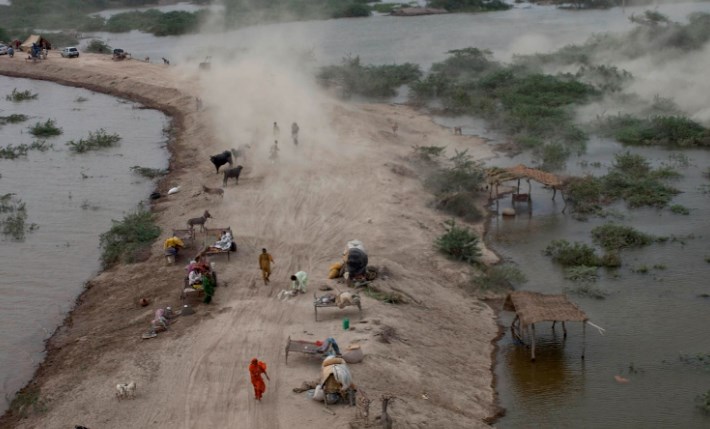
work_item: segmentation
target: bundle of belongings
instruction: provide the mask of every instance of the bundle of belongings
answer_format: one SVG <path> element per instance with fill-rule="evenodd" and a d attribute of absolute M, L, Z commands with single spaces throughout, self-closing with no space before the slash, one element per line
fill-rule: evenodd
<path fill-rule="evenodd" d="M 322 365 L 320 382 L 315 389 L 313 399 L 317 401 L 324 401 L 328 404 L 333 404 L 341 402 L 347 402 L 354 403 L 355 395 L 355 389 L 350 371 L 344 359 L 333 356 L 329 356 L 324 359 Z"/>
<path fill-rule="evenodd" d="M 345 271 L 344 276 L 348 279 L 354 281 L 362 281 L 366 279 L 368 259 L 365 249 L 362 242 L 358 240 L 353 240 L 348 242 L 344 257 L 345 261 Z"/>
<path fill-rule="evenodd" d="M 337 294 L 331 293 L 326 294 L 316 298 L 316 304 L 320 305 L 324 305 L 333 304 L 337 306 L 342 309 L 350 305 L 356 305 L 360 298 L 358 294 L 349 292 L 341 292 Z"/>

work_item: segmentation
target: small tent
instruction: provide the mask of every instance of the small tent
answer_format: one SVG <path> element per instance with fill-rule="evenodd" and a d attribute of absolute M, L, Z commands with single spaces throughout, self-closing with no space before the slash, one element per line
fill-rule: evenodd
<path fill-rule="evenodd" d="M 51 49 L 51 43 L 46 39 L 39 35 L 31 35 L 20 45 L 20 49 L 25 52 L 29 52 L 34 44 L 36 44 L 42 48 Z"/>

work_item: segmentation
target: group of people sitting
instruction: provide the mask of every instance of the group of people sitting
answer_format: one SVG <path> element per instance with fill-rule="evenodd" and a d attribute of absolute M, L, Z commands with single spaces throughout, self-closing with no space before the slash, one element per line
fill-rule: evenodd
<path fill-rule="evenodd" d="M 216 285 L 215 277 L 211 265 L 205 256 L 198 256 L 190 262 L 186 268 L 187 272 L 187 280 L 188 286 L 201 289 L 203 290 L 205 295 L 204 302 L 206 303 L 210 303 L 214 294 L 214 289 Z"/>

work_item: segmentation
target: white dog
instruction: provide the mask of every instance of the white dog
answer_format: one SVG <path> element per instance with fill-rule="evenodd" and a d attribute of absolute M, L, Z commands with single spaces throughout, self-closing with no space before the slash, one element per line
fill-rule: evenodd
<path fill-rule="evenodd" d="M 126 384 L 117 384 L 116 387 L 117 391 L 116 396 L 119 400 L 128 398 L 133 399 L 135 398 L 136 382 L 131 382 Z"/>

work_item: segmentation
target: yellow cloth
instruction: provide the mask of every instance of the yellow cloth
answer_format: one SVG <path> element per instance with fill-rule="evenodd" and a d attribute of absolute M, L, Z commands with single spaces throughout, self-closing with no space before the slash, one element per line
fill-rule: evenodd
<path fill-rule="evenodd" d="M 330 279 L 334 279 L 338 277 L 339 277 L 341 268 L 342 268 L 343 264 L 342 262 L 336 262 L 330 266 L 329 271 L 328 278 Z"/>
<path fill-rule="evenodd" d="M 164 244 L 164 249 L 167 249 L 173 247 L 184 247 L 184 242 L 179 238 L 175 236 L 174 236 L 167 239 Z"/>

